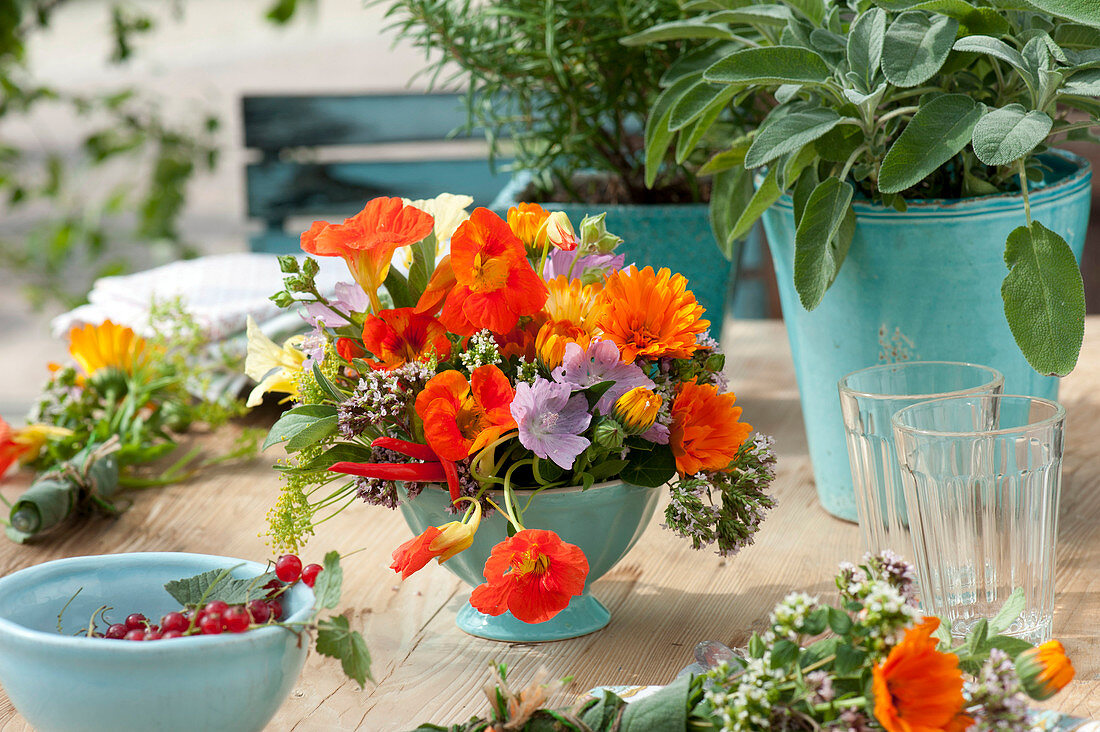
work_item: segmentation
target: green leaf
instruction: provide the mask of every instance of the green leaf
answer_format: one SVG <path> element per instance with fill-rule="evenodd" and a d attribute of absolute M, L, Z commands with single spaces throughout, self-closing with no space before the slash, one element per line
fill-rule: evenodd
<path fill-rule="evenodd" d="M 850 673 L 861 667 L 867 658 L 865 652 L 846 644 L 839 644 L 836 650 L 836 660 L 834 663 L 834 668 L 837 673 L 842 675 Z"/>
<path fill-rule="evenodd" d="M 678 131 L 702 116 L 710 109 L 716 106 L 720 108 L 725 106 L 737 93 L 737 88 L 726 85 L 717 85 L 702 81 L 700 76 L 700 83 L 691 87 L 674 105 L 671 112 L 668 125 L 670 130 Z"/>
<path fill-rule="evenodd" d="M 1058 93 L 1085 96 L 1100 96 L 1100 68 L 1091 68 L 1074 73 L 1069 77 Z"/>
<path fill-rule="evenodd" d="M 1039 9 L 1053 15 L 1090 26 L 1100 28 L 1100 4 L 1093 0 L 1027 0 L 1030 4 Z"/>
<path fill-rule="evenodd" d="M 730 10 L 720 11 L 706 17 L 706 21 L 712 23 L 744 24 L 758 25 L 756 24 L 783 26 L 787 24 L 791 17 L 790 9 L 782 5 L 772 4 L 758 4 Z"/>
<path fill-rule="evenodd" d="M 890 26 L 886 33 L 881 66 L 886 78 L 896 86 L 906 88 L 919 85 L 935 75 L 942 67 L 952 49 L 958 29 L 958 21 L 945 16 L 929 16 L 924 12 L 908 11 L 898 16 Z"/>
<path fill-rule="evenodd" d="M 751 143 L 751 139 L 747 139 L 743 147 L 735 147 L 729 150 L 725 150 L 714 155 L 699 169 L 698 174 L 703 176 L 714 175 L 735 168 L 743 168 L 746 151 Z"/>
<path fill-rule="evenodd" d="M 780 46 L 743 49 L 715 63 L 704 72 L 704 78 L 711 82 L 745 85 L 756 84 L 765 85 L 795 83 L 800 84 L 823 84 L 830 78 L 830 71 L 825 61 L 818 54 L 803 48 Z"/>
<path fill-rule="evenodd" d="M 1076 364 L 1083 339 L 1085 306 L 1082 278 L 1078 264 L 1069 246 L 1061 237 L 1034 220 L 1030 226 L 1019 227 L 1009 235 L 1005 253 L 1005 261 L 1010 270 L 1001 287 L 1006 317 L 1014 337 L 1028 361 L 1038 373 L 1065 376 Z"/>
<path fill-rule="evenodd" d="M 319 362 L 314 361 L 312 367 L 312 374 L 317 383 L 326 394 L 338 403 L 342 403 L 348 399 L 350 395 L 344 392 L 326 377 L 321 371 Z"/>
<path fill-rule="evenodd" d="M 776 641 L 772 647 L 771 666 L 774 670 L 786 667 L 793 663 L 798 657 L 800 648 L 797 644 L 789 640 L 783 639 Z"/>
<path fill-rule="evenodd" d="M 850 125 L 839 125 L 814 142 L 815 151 L 822 159 L 830 162 L 845 163 L 851 155 L 865 140 L 862 130 L 858 126 Z"/>
<path fill-rule="evenodd" d="M 825 0 L 784 0 L 782 1 L 815 26 L 821 26 L 824 20 L 826 11 Z"/>
<path fill-rule="evenodd" d="M 951 622 L 941 618 L 941 622 L 935 631 L 933 632 L 932 637 L 936 638 L 939 642 L 937 647 L 941 650 L 952 647 L 954 644 L 951 632 Z"/>
<path fill-rule="evenodd" d="M 879 187 L 883 193 L 899 193 L 918 183 L 958 153 L 970 142 L 973 130 L 983 112 L 981 105 L 971 97 L 963 94 L 944 94 L 929 101 L 920 108 L 887 153 L 880 168 Z"/>
<path fill-rule="evenodd" d="M 317 575 L 313 589 L 316 600 L 316 606 L 331 609 L 335 608 L 340 600 L 342 584 L 342 571 L 339 553 L 335 551 L 330 551 L 325 556 L 323 562 L 323 570 Z"/>
<path fill-rule="evenodd" d="M 620 39 L 622 44 L 628 46 L 638 46 L 661 41 L 716 38 L 729 39 L 733 34 L 729 29 L 719 24 L 713 24 L 703 20 L 680 20 L 661 23 L 633 35 Z"/>
<path fill-rule="evenodd" d="M 728 236 L 727 242 L 743 238 L 752 228 L 765 211 L 781 198 L 782 192 L 777 183 L 777 169 L 772 167 L 756 190 L 745 209 L 741 212 Z"/>
<path fill-rule="evenodd" d="M 969 655 L 977 655 L 987 639 L 989 635 L 989 624 L 986 618 L 981 618 L 970 631 L 967 635 L 967 648 Z"/>
<path fill-rule="evenodd" d="M 413 258 L 409 271 L 408 282 L 411 296 L 418 299 L 426 288 L 435 264 L 437 245 L 434 233 L 411 247 Z"/>
<path fill-rule="evenodd" d="M 1095 49 L 1100 47 L 1100 29 L 1078 24 L 1060 23 L 1055 26 L 1053 39 L 1061 48 L 1086 49 Z"/>
<path fill-rule="evenodd" d="M 335 406 L 319 404 L 299 406 L 285 412 L 271 428 L 261 449 L 266 449 L 272 445 L 287 441 L 287 450 L 293 452 L 329 435 L 336 429 L 337 411 Z"/>
<path fill-rule="evenodd" d="M 373 680 L 370 673 L 371 658 L 365 642 L 360 633 L 351 630 L 347 618 L 341 614 L 319 622 L 316 643 L 316 648 L 319 654 L 340 660 L 344 673 L 358 683 L 360 688 L 364 687 L 367 679 Z"/>
<path fill-rule="evenodd" d="M 691 675 L 685 675 L 677 678 L 668 685 L 651 695 L 626 704 L 621 720 L 621 730 L 645 730 L 649 732 L 679 732 L 688 728 L 688 712 L 693 706 L 688 702 L 693 689 Z"/>
<path fill-rule="evenodd" d="M 851 185 L 836 178 L 827 178 L 816 187 L 806 203 L 804 212 L 796 230 L 795 245 L 794 280 L 802 304 L 808 311 L 816 308 L 835 279 L 846 256 L 850 240 L 840 236 L 842 224 L 849 211 L 854 191 Z"/>
<path fill-rule="evenodd" d="M 645 487 L 660 487 L 672 479 L 676 472 L 675 458 L 669 446 L 655 444 L 651 450 L 632 450 L 628 456 L 629 464 L 623 468 L 621 475 L 623 480 L 634 485 Z"/>
<path fill-rule="evenodd" d="M 231 604 L 241 604 L 264 595 L 267 591 L 262 589 L 265 584 L 276 577 L 273 571 L 256 577 L 241 579 L 232 577 L 229 569 L 208 571 L 188 578 L 171 581 L 165 584 L 164 589 L 182 606 L 194 606 L 201 602 L 207 603 L 218 600 Z"/>
<path fill-rule="evenodd" d="M 851 25 L 848 37 L 846 52 L 849 69 L 863 80 L 867 89 L 872 88 L 874 77 L 878 72 L 883 55 L 883 46 L 886 35 L 887 13 L 879 8 L 873 8 L 858 15 Z"/>
<path fill-rule="evenodd" d="M 1020 159 L 1032 151 L 1046 139 L 1052 128 L 1053 120 L 1043 112 L 1035 110 L 1027 111 L 1020 104 L 1011 104 L 986 114 L 979 120 L 972 133 L 972 146 L 977 157 L 987 165 L 996 166 L 1007 165 Z"/>
<path fill-rule="evenodd" d="M 645 181 L 647 186 L 653 186 L 675 134 L 669 127 L 672 108 L 686 92 L 694 86 L 705 82 L 694 77 L 686 77 L 676 82 L 658 95 L 647 117 L 644 134 L 645 162 Z"/>
<path fill-rule="evenodd" d="M 851 629 L 853 624 L 848 613 L 836 608 L 829 608 L 829 625 L 833 632 L 842 636 L 847 634 Z"/>
<path fill-rule="evenodd" d="M 1004 652 L 1014 659 L 1017 656 L 1033 647 L 1032 644 L 1022 639 L 1008 636 L 998 635 L 989 639 L 987 644 L 989 648 L 996 648 Z"/>
<path fill-rule="evenodd" d="M 1023 588 L 1019 587 L 1013 591 L 997 614 L 989 623 L 989 634 L 997 635 L 1005 631 L 1018 619 L 1025 608 L 1026 604 L 1025 594 Z"/>
<path fill-rule="evenodd" d="M 752 174 L 741 166 L 738 166 L 714 175 L 709 212 L 711 225 L 716 241 L 726 257 L 733 262 L 739 261 L 735 245 L 737 240 L 731 240 L 730 235 L 736 222 L 736 217 L 745 209 L 755 193 L 752 183 Z"/>
<path fill-rule="evenodd" d="M 697 119 L 680 131 L 680 136 L 676 146 L 675 159 L 678 164 L 685 162 L 690 155 L 694 153 L 700 142 L 724 111 L 726 107 L 736 94 L 737 87 L 726 87 L 726 92 L 716 97 Z"/>
<path fill-rule="evenodd" d="M 794 215 L 796 226 L 801 220 L 807 202 L 813 191 L 821 181 L 816 166 L 808 166 L 799 177 L 791 193 L 794 210 Z"/>
<path fill-rule="evenodd" d="M 413 294 L 405 277 L 396 268 L 390 267 L 389 271 L 385 280 L 384 284 L 393 301 L 395 308 L 412 307 L 416 304 L 416 299 Z"/>
<path fill-rule="evenodd" d="M 777 107 L 769 116 L 759 130 L 745 157 L 745 167 L 750 169 L 760 167 L 771 162 L 781 156 L 798 150 L 829 132 L 841 122 L 842 117 L 832 109 L 819 107 L 811 109 L 802 105 L 793 111 L 786 107 Z"/>
<path fill-rule="evenodd" d="M 980 53 L 988 55 L 1010 64 L 1023 75 L 1030 88 L 1034 88 L 1037 81 L 1020 53 L 999 39 L 983 35 L 972 35 L 958 39 L 953 46 L 955 51 Z"/>

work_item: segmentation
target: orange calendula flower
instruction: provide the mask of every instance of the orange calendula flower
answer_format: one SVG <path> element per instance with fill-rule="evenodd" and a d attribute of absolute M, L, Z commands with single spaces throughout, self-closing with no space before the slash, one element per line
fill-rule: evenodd
<path fill-rule="evenodd" d="M 704 308 L 697 303 L 694 295 L 687 287 L 687 279 L 663 267 L 656 274 L 650 266 L 639 271 L 634 265 L 609 275 L 595 306 L 594 323 L 601 337 L 611 340 L 619 346 L 624 362 L 631 362 L 640 357 L 651 359 L 663 357 L 688 358 L 696 351 L 696 336 L 709 328 L 710 322 L 701 318 Z"/>
<path fill-rule="evenodd" d="M 393 562 L 389 567 L 406 579 L 423 567 L 434 557 L 441 564 L 471 546 L 481 519 L 481 510 L 480 503 L 474 502 L 470 521 L 453 521 L 438 527 L 430 527 L 418 536 L 402 544 L 392 554 Z"/>
<path fill-rule="evenodd" d="M 1048 699 L 1065 687 L 1075 677 L 1075 669 L 1065 653 L 1064 648 L 1058 640 L 1052 640 L 1025 651 L 1018 656 L 1015 663 L 1017 672 L 1025 690 L 1031 698 L 1040 701 Z"/>
<path fill-rule="evenodd" d="M 148 361 L 147 345 L 145 340 L 136 334 L 131 328 L 113 323 L 110 319 L 98 325 L 89 324 L 71 329 L 69 335 L 69 351 L 85 377 L 90 377 L 102 370 L 114 368 L 131 376 Z"/>
<path fill-rule="evenodd" d="M 583 285 L 579 279 L 570 280 L 564 276 L 559 276 L 547 282 L 549 295 L 544 310 L 548 320 L 538 333 L 536 344 L 536 350 L 541 361 L 550 370 L 562 364 L 565 348 L 568 343 L 574 342 L 586 349 L 591 342 L 592 334 L 591 315 L 596 298 L 601 288 L 599 284 Z"/>
<path fill-rule="evenodd" d="M 562 364 L 566 347 L 570 343 L 577 343 L 582 349 L 587 349 L 591 341 L 591 335 L 589 331 L 580 325 L 568 320 L 557 321 L 551 320 L 545 323 L 539 331 L 536 340 L 536 350 L 538 358 L 547 369 L 553 370 Z"/>
<path fill-rule="evenodd" d="M 936 651 L 937 641 L 930 637 L 939 626 L 938 618 L 928 617 L 921 623 L 909 629 L 900 643 L 893 648 L 884 662 L 873 667 L 874 715 L 887 732 L 960 732 L 973 723 L 964 713 L 966 702 L 962 693 L 963 679 L 956 655 Z"/>
<path fill-rule="evenodd" d="M 582 594 L 589 569 L 588 561 L 579 547 L 562 541 L 556 533 L 546 530 L 523 529 L 494 547 L 484 569 L 485 583 L 475 588 L 470 597 L 470 604 L 481 612 L 495 616 L 507 611 L 522 622 L 531 623 L 545 622 L 567 607 L 572 597 Z"/>
<path fill-rule="evenodd" d="M 416 243 L 426 238 L 433 230 L 433 220 L 430 215 L 412 206 L 404 205 L 400 198 L 379 197 L 370 201 L 361 212 L 339 224 L 316 221 L 307 232 L 301 234 L 301 247 L 305 252 L 319 256 L 340 256 L 345 260 L 353 277 L 370 298 L 375 312 L 381 309 L 377 291 L 387 276 L 392 258 L 396 249 Z"/>
<path fill-rule="evenodd" d="M 429 315 L 419 314 L 412 308 L 381 310 L 377 315 L 368 315 L 365 320 L 362 335 L 365 347 L 374 355 L 376 360 L 368 360 L 368 365 L 377 370 L 391 370 L 407 363 L 421 360 L 434 354 L 442 360 L 450 354 L 451 346 L 446 330 L 440 322 Z"/>
<path fill-rule="evenodd" d="M 546 285 L 528 262 L 522 244 L 500 217 L 485 208 L 477 208 L 469 219 L 459 226 L 452 238 L 450 264 L 457 282 L 447 295 L 440 316 L 441 322 L 452 332 L 461 335 L 470 335 L 479 330 L 487 328 L 495 334 L 504 334 L 513 329 L 521 316 L 533 315 L 541 310 L 548 296 Z"/>
<path fill-rule="evenodd" d="M 505 375 L 495 365 L 484 365 L 474 370 L 469 381 L 460 371 L 450 370 L 435 375 L 416 398 L 415 409 L 423 424 L 428 444 L 439 456 L 447 460 L 460 460 L 476 452 L 517 426 L 509 410 L 515 392 Z"/>
<path fill-rule="evenodd" d="M 752 430 L 751 425 L 738 421 L 743 410 L 735 405 L 735 395 L 731 392 L 719 394 L 716 386 L 692 381 L 681 384 L 673 403 L 669 442 L 676 460 L 677 469 L 681 475 L 693 475 L 701 471 L 720 471 L 727 468 Z"/>
<path fill-rule="evenodd" d="M 510 229 L 529 251 L 534 252 L 536 238 L 540 230 L 550 214 L 537 203 L 521 203 L 508 209 L 507 216 L 507 223 Z"/>

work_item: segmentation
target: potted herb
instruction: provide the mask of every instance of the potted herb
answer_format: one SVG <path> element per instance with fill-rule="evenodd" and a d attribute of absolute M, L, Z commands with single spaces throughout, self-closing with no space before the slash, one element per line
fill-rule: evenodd
<path fill-rule="evenodd" d="M 493 158 L 512 156 L 518 175 L 493 206 L 500 214 L 523 199 L 565 211 L 575 221 L 597 211 L 607 211 L 607 226 L 625 237 L 627 258 L 642 265 L 669 261 L 670 255 L 692 283 L 711 320 L 719 324 L 740 249 L 737 239 L 730 239 L 722 221 L 715 221 L 713 232 L 705 203 L 710 193 L 709 182 L 697 179 L 694 162 L 706 159 L 699 139 L 686 140 L 681 151 L 657 151 L 658 160 L 646 160 L 644 120 L 660 89 L 661 78 L 676 59 L 680 43 L 624 48 L 619 40 L 653 25 L 680 19 L 683 13 L 675 0 L 648 0 L 626 3 L 610 0 L 518 1 L 486 8 L 469 0 L 384 0 L 399 39 L 412 42 L 428 54 L 427 76 L 466 88 L 470 125 L 484 128 Z M 717 108 L 709 121 L 728 124 L 731 113 Z M 717 235 L 727 262 L 716 256 L 712 244 Z"/>
<path fill-rule="evenodd" d="M 735 89 L 771 106 L 767 118 L 747 135 L 732 139 L 706 166 L 744 187 L 753 179 L 757 190 L 747 207 L 731 197 L 713 197 L 714 216 L 734 220 L 729 236 L 741 235 L 762 216 L 778 277 L 820 497 L 829 512 L 854 520 L 855 514 L 836 383 L 844 374 L 877 362 L 915 358 L 970 361 L 994 366 L 1005 374 L 1007 392 L 1054 397 L 1059 377 L 1074 368 L 1083 336 L 1084 300 L 1079 264 L 1088 217 L 1090 169 L 1084 160 L 1050 148 L 1051 139 L 1089 139 L 1100 104 L 1100 6 L 1056 0 L 961 0 L 957 2 L 784 0 L 780 3 L 725 9 L 730 3 L 704 1 L 690 4 L 702 13 L 691 20 L 658 26 L 627 41 L 644 44 L 656 38 L 717 38 L 723 53 L 717 60 L 693 51 L 677 62 L 686 72 L 669 83 L 653 108 L 682 110 L 674 123 L 689 126 L 700 110 Z M 655 162 L 684 131 L 654 138 L 646 156 Z"/>

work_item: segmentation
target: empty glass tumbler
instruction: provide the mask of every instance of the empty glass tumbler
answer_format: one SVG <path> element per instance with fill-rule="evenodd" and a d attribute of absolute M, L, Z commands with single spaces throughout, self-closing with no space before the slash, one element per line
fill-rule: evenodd
<path fill-rule="evenodd" d="M 1054 600 L 1055 547 L 1063 449 L 1065 410 L 1057 403 L 1035 397 L 999 395 L 968 395 L 925 402 L 902 409 L 893 418 L 897 451 L 909 513 L 924 610 L 950 621 L 953 635 L 964 635 L 981 619 L 994 618 L 1015 588 L 1023 588 L 1025 600 L 1023 615 L 1006 632 L 1037 644 L 1051 638 Z"/>
<path fill-rule="evenodd" d="M 844 421 L 858 516 L 864 550 L 875 554 L 887 548 L 911 561 L 915 559 L 910 538 L 910 527 L 903 494 L 891 420 L 898 410 L 916 403 L 956 394 L 997 394 L 1003 390 L 1003 376 L 996 369 L 967 363 L 928 361 L 915 361 L 879 365 L 854 372 L 842 378 L 838 384 Z"/>

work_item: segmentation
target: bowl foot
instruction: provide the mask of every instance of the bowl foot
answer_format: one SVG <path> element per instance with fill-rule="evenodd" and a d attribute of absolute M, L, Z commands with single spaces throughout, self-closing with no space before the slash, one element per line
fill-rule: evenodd
<path fill-rule="evenodd" d="M 522 622 L 507 612 L 498 616 L 492 616 L 479 612 L 467 602 L 457 614 L 456 623 L 461 630 L 471 635 L 491 640 L 528 643 L 554 641 L 578 637 L 600 630 L 610 622 L 610 613 L 603 604 L 586 592 L 573 598 L 567 608 L 546 622 L 531 624 Z"/>

